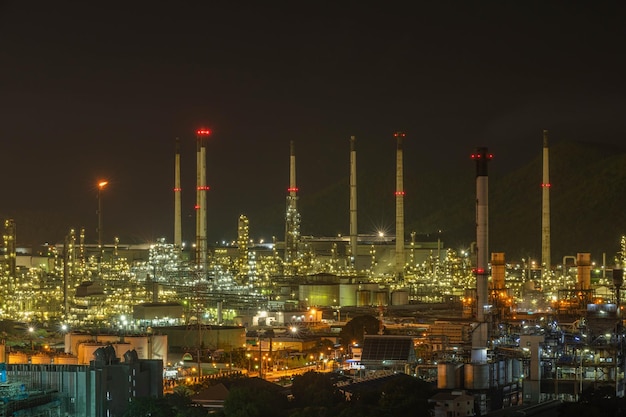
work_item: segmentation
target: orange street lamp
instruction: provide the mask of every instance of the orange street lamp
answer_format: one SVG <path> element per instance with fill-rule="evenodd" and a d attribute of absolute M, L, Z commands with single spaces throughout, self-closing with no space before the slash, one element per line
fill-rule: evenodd
<path fill-rule="evenodd" d="M 108 181 L 102 180 L 97 183 L 98 189 L 98 212 L 97 210 L 98 218 L 98 230 L 97 228 L 98 236 L 98 246 L 101 250 L 102 246 L 102 201 L 101 194 L 103 189 L 108 185 Z"/>

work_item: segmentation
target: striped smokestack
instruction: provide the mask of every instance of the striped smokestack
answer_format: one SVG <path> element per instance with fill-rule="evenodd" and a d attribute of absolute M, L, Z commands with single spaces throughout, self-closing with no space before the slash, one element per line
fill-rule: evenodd
<path fill-rule="evenodd" d="M 351 252 L 350 260 L 350 265 L 352 268 L 356 268 L 356 263 L 358 239 L 357 216 L 357 171 L 356 148 L 356 141 L 355 136 L 351 136 L 350 141 L 350 254 Z"/>
<path fill-rule="evenodd" d="M 395 262 L 395 273 L 399 281 L 403 281 L 404 263 L 404 197 L 405 193 L 403 187 L 403 138 L 405 137 L 405 133 L 401 132 L 397 132 L 393 134 L 397 141 L 396 164 L 396 189 L 395 193 L 396 201 L 396 239 Z"/>
<path fill-rule="evenodd" d="M 548 130 L 543 130 L 543 163 L 542 192 L 542 277 L 548 274 L 551 268 L 551 262 L 550 229 L 550 190 L 551 186 L 549 176 L 549 157 L 548 134 Z"/>
<path fill-rule="evenodd" d="M 174 197 L 174 244 L 175 248 L 180 249 L 182 246 L 182 224 L 181 201 L 180 155 L 180 142 L 179 138 L 176 138 L 175 145 L 175 174 Z"/>

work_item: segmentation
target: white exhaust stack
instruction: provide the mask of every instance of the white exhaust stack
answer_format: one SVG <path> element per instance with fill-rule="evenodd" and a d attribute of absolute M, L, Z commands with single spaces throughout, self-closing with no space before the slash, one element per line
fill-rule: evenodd
<path fill-rule="evenodd" d="M 480 322 L 479 327 L 473 334 L 473 348 L 483 348 L 487 347 L 488 339 L 488 327 L 486 321 L 486 314 L 489 305 L 488 288 L 488 278 L 489 274 L 488 267 L 489 256 L 488 241 L 488 163 L 493 157 L 485 146 L 476 150 L 472 157 L 476 162 L 476 230 L 477 236 L 476 240 L 477 244 L 476 251 L 476 267 L 475 271 L 476 279 L 476 318 Z"/>
<path fill-rule="evenodd" d="M 209 129 L 200 129 L 197 132 L 197 190 L 196 195 L 197 199 L 196 206 L 196 264 L 199 270 L 206 271 L 207 265 L 207 255 L 208 251 L 207 242 L 207 220 L 206 193 L 209 188 L 206 184 L 206 141 L 211 133 Z"/>

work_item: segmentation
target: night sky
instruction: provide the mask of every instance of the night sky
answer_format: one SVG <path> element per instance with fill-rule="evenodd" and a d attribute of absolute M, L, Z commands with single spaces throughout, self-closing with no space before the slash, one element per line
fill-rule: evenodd
<path fill-rule="evenodd" d="M 375 2 L 371 1 L 141 2 L 15 1 L 0 1 L 0 128 L 3 181 L 0 215 L 31 219 L 18 225 L 18 243 L 60 241 L 68 228 L 86 226 L 88 242 L 96 239 L 97 180 L 104 178 L 111 181 L 103 196 L 105 241 L 119 235 L 123 241 L 148 241 L 173 235 L 174 139 L 182 139 L 184 211 L 187 241 L 192 240 L 195 175 L 195 129 L 206 126 L 214 131 L 207 148 L 208 221 L 209 241 L 235 238 L 238 215 L 249 215 L 252 238 L 282 236 L 284 224 L 259 224 L 260 213 L 273 209 L 284 210 L 289 168 L 289 140 L 295 140 L 300 201 L 348 177 L 350 135 L 356 135 L 360 170 L 394 170 L 395 158 L 394 131 L 406 131 L 405 170 L 426 182 L 430 175 L 443 175 L 450 170 L 467 169 L 468 177 L 475 174 L 469 155 L 476 146 L 487 146 L 496 156 L 490 171 L 499 176 L 541 154 L 541 129 L 550 129 L 552 143 L 567 140 L 622 144 L 626 133 L 626 87 L 625 8 L 618 2 L 522 1 L 455 1 Z M 393 199 L 393 183 L 379 193 Z"/>

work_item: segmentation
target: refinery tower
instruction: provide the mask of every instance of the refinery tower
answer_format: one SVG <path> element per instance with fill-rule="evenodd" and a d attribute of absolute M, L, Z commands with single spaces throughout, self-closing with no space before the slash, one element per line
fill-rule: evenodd
<path fill-rule="evenodd" d="M 295 274 L 298 255 L 298 245 L 300 238 L 300 215 L 297 209 L 297 193 L 298 189 L 296 183 L 296 163 L 294 142 L 290 141 L 290 157 L 289 184 L 286 202 L 285 233 L 285 249 L 284 253 L 285 271 L 285 275 L 290 275 Z"/>

